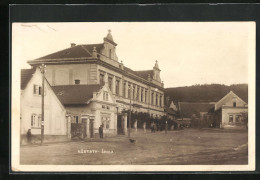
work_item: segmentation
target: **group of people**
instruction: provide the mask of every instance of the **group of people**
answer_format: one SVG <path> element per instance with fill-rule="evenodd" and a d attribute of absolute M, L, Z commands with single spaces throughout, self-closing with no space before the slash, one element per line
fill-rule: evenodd
<path fill-rule="evenodd" d="M 156 132 L 154 131 L 159 131 L 160 130 L 161 132 L 162 128 L 161 124 L 155 124 L 153 121 L 151 124 L 151 132 L 154 133 Z M 166 121 L 165 127 L 164 130 L 165 128 L 165 133 L 167 133 L 168 127 L 168 125 Z"/>

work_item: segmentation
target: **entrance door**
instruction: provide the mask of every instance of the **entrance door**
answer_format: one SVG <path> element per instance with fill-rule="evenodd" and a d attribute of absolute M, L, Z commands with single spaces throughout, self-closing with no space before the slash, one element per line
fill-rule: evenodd
<path fill-rule="evenodd" d="M 91 138 L 95 137 L 94 136 L 94 119 L 90 119 L 89 124 L 90 139 Z"/>
<path fill-rule="evenodd" d="M 123 134 L 123 129 L 124 125 L 122 119 L 122 115 L 118 115 L 117 118 L 117 133 L 119 134 Z"/>

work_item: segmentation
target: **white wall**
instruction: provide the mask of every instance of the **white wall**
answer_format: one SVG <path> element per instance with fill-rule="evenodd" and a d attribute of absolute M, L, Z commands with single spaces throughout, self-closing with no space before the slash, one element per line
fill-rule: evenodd
<path fill-rule="evenodd" d="M 45 88 L 46 94 L 44 100 L 45 101 L 44 106 L 44 134 L 49 135 L 66 135 L 67 131 L 66 112 L 62 104 L 61 104 L 49 85 L 45 79 Z M 25 89 L 21 91 L 21 134 L 25 134 L 30 128 L 33 134 L 41 134 L 41 128 L 35 128 L 31 127 L 31 118 L 32 114 L 41 115 L 41 95 L 33 94 L 33 89 L 34 85 L 42 86 L 42 77 L 40 71 L 37 69 L 35 73 L 27 85 Z"/>

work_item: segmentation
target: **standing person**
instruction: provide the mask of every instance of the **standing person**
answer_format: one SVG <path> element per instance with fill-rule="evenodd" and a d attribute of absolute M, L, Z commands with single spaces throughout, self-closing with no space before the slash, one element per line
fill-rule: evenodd
<path fill-rule="evenodd" d="M 27 140 L 28 144 L 31 144 L 31 140 L 32 136 L 31 129 L 28 129 L 26 136 L 27 136 Z"/>
<path fill-rule="evenodd" d="M 101 138 L 103 138 L 103 125 L 100 125 L 99 130 L 100 139 Z"/>
<path fill-rule="evenodd" d="M 165 129 L 165 134 L 167 134 L 168 125 L 166 120 Z"/>

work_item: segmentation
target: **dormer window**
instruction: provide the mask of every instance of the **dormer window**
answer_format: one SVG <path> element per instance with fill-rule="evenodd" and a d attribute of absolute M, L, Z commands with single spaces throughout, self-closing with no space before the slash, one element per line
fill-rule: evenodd
<path fill-rule="evenodd" d="M 236 107 L 236 102 L 233 102 L 233 107 Z"/>

